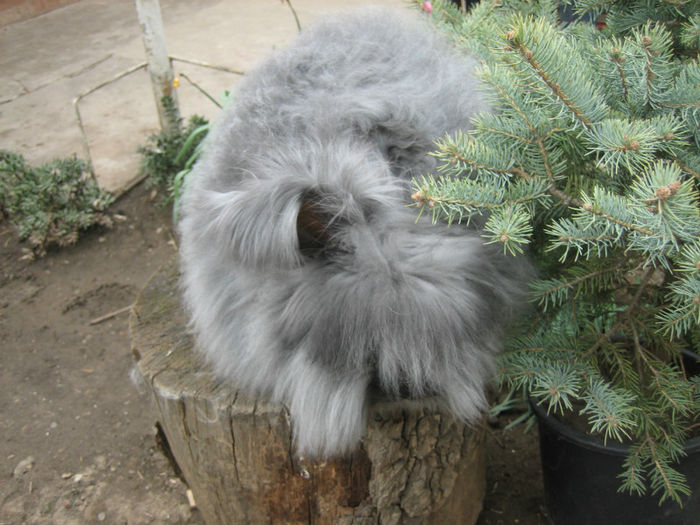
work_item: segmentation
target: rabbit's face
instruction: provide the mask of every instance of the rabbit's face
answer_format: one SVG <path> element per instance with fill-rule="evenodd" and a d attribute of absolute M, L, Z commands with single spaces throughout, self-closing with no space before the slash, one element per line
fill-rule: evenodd
<path fill-rule="evenodd" d="M 275 161 L 260 158 L 258 171 L 268 176 L 249 176 L 238 183 L 235 191 L 210 191 L 197 216 L 204 215 L 209 246 L 212 232 L 219 238 L 214 244 L 225 248 L 199 257 L 221 257 L 217 266 L 229 268 L 239 290 L 250 284 L 271 291 L 255 296 L 259 307 L 270 310 L 282 356 L 299 351 L 331 373 L 359 373 L 368 375 L 385 393 L 415 397 L 442 391 L 446 376 L 464 373 L 454 367 L 471 368 L 471 378 L 489 376 L 492 353 L 497 350 L 498 331 L 487 322 L 499 314 L 496 305 L 511 304 L 501 271 L 495 271 L 492 252 L 473 231 L 459 225 L 451 227 L 416 218 L 416 212 L 408 206 L 409 184 L 393 175 L 389 162 L 375 151 L 353 143 L 334 139 L 326 143 L 306 141 L 303 145 L 276 152 Z"/>
<path fill-rule="evenodd" d="M 235 208 L 226 207 L 219 212 L 229 215 L 220 223 L 234 225 L 229 233 L 231 258 L 251 276 L 264 272 L 267 285 L 273 292 L 261 295 L 258 301 L 268 300 L 283 357 L 299 352 L 332 374 L 362 374 L 391 396 L 419 397 L 444 391 L 447 377 L 458 375 L 470 388 L 468 377 L 481 378 L 490 374 L 491 354 L 497 350 L 497 330 L 488 324 L 498 313 L 495 306 L 509 302 L 500 271 L 494 271 L 491 249 L 484 247 L 478 235 L 462 226 L 433 225 L 427 218 L 417 221 L 415 211 L 407 206 L 407 184 L 393 176 L 387 161 L 361 148 L 356 152 L 351 145 L 336 142 L 312 154 L 317 161 L 311 166 L 299 162 L 295 152 L 286 156 L 286 161 L 272 166 L 285 173 L 275 177 L 274 187 L 266 179 L 252 178 L 239 186 Z"/>

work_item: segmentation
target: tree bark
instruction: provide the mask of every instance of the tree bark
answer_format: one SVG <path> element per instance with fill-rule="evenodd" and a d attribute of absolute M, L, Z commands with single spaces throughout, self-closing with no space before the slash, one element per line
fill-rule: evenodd
<path fill-rule="evenodd" d="M 325 461 L 313 461 L 297 456 L 292 449 L 289 415 L 284 405 L 247 397 L 228 384 L 218 381 L 193 350 L 193 345 L 179 301 L 177 264 L 175 259 L 156 272 L 138 298 L 130 317 L 132 350 L 137 361 L 137 369 L 156 409 L 156 418 L 165 435 L 177 465 L 182 472 L 208 525 L 229 524 L 452 524 L 469 525 L 475 523 L 483 503 L 485 484 L 484 425 L 471 428 L 455 420 L 447 411 L 434 407 L 407 408 L 404 403 L 381 403 L 371 408 L 366 437 L 352 456 Z"/>

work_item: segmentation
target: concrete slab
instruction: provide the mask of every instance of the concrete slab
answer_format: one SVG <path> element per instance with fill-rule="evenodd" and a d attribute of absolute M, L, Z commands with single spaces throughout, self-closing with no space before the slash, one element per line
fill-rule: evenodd
<path fill-rule="evenodd" d="M 76 96 L 146 60 L 134 0 L 83 0 L 32 19 L 0 27 L 0 147 L 21 153 L 33 164 L 74 154 L 85 159 L 72 102 Z M 277 0 L 199 0 L 195 2 L 160 0 L 169 55 L 206 62 L 245 72 L 256 62 L 276 48 L 289 42 L 297 32 L 295 21 L 287 5 Z M 107 190 L 118 192 L 137 178 L 139 159 L 135 148 L 145 143 L 147 135 L 158 130 L 158 121 L 148 74 L 140 70 L 83 98 L 80 108 L 98 181 Z M 325 12 L 377 3 L 405 9 L 407 0 L 292 0 L 303 27 Z M 235 86 L 238 75 L 175 61 L 175 73 L 184 73 L 216 97 Z M 207 98 L 183 80 L 177 90 L 183 117 L 196 113 L 211 118 L 219 111 Z"/>

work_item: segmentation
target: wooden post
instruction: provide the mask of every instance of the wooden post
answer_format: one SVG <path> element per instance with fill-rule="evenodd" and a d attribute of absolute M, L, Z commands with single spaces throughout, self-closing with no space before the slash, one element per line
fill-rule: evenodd
<path fill-rule="evenodd" d="M 224 383 L 217 381 L 195 352 L 179 302 L 177 263 L 172 260 L 153 276 L 138 298 L 130 317 L 133 352 L 143 381 L 156 409 L 156 417 L 166 437 L 177 465 L 181 470 L 208 525 L 241 524 L 334 524 L 339 525 L 380 524 L 474 524 L 482 507 L 485 488 L 484 426 L 470 429 L 442 410 L 422 408 L 410 411 L 402 403 L 385 403 L 372 407 L 366 438 L 352 456 L 321 462 L 296 457 L 291 447 L 290 422 L 286 407 L 260 399 L 250 399 Z"/>
<path fill-rule="evenodd" d="M 172 131 L 179 114 L 177 95 L 173 87 L 174 75 L 167 49 L 160 7 L 158 0 L 136 0 L 136 4 L 148 65 L 154 95 L 161 128 L 164 131 Z M 172 99 L 175 119 L 167 119 L 166 110 L 163 104 L 163 99 L 166 95 Z"/>

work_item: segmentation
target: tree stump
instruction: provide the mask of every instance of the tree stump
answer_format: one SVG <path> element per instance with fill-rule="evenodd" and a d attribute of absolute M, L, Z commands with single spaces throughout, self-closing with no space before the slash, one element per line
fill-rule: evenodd
<path fill-rule="evenodd" d="M 217 380 L 195 351 L 180 304 L 177 263 L 175 258 L 155 273 L 141 292 L 130 316 L 132 350 L 145 386 L 156 408 L 158 424 L 163 430 L 173 456 L 194 495 L 196 503 L 208 525 L 239 524 L 452 524 L 469 525 L 475 523 L 482 506 L 485 489 L 484 425 L 470 428 L 455 420 L 449 413 L 433 408 L 406 409 L 405 403 L 384 403 L 371 409 L 367 433 L 356 453 L 348 457 L 324 461 L 313 461 L 296 456 L 292 450 L 289 414 L 283 405 L 246 397 L 230 385 Z"/>

